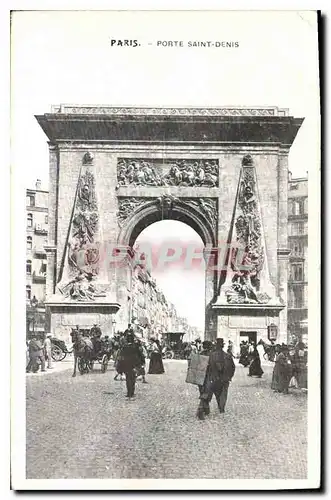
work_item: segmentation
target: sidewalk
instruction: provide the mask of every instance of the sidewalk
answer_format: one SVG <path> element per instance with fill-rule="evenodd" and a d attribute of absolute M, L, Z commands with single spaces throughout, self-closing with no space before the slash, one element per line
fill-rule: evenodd
<path fill-rule="evenodd" d="M 73 365 L 74 361 L 72 355 L 67 355 L 67 357 L 62 361 L 57 362 L 53 361 L 52 364 L 52 369 L 47 369 L 47 361 L 46 364 L 46 372 L 41 372 L 40 368 L 37 373 L 33 373 L 31 372 L 26 374 L 27 377 L 31 376 L 35 377 L 38 376 L 42 376 L 71 369 L 73 370 Z"/>

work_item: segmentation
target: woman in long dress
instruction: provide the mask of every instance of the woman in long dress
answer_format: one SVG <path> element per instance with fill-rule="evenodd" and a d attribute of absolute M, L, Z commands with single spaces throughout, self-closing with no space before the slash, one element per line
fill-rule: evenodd
<path fill-rule="evenodd" d="M 240 346 L 240 354 L 239 363 L 246 367 L 250 364 L 248 352 L 248 344 L 244 341 L 243 341 Z"/>
<path fill-rule="evenodd" d="M 148 373 L 151 374 L 163 374 L 164 372 L 164 368 L 162 359 L 160 342 L 158 340 L 154 339 L 151 348 L 150 360 L 149 365 L 149 369 Z"/>
<path fill-rule="evenodd" d="M 291 370 L 291 364 L 289 358 L 289 350 L 287 346 L 282 346 L 279 353 L 276 357 L 272 380 L 271 388 L 275 391 L 287 394 L 290 381 L 292 375 Z"/>
<path fill-rule="evenodd" d="M 261 367 L 261 362 L 258 350 L 257 349 L 255 345 L 252 355 L 252 360 L 249 367 L 249 371 L 248 376 L 256 376 L 260 378 L 261 378 L 264 372 L 263 371 Z"/>

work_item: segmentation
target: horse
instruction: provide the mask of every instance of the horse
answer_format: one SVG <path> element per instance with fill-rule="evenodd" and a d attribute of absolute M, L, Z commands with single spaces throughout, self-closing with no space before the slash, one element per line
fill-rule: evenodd
<path fill-rule="evenodd" d="M 76 330 L 72 330 L 70 334 L 72 341 L 73 345 L 74 361 L 74 369 L 72 377 L 76 376 L 77 363 L 84 363 L 86 369 L 88 367 L 88 363 L 92 360 L 94 351 L 94 347 L 92 341 L 88 338 L 83 338 L 82 334 Z"/>
<path fill-rule="evenodd" d="M 263 356 L 264 359 L 270 361 L 274 361 L 275 357 L 275 346 L 271 344 L 268 344 L 261 339 L 258 343 L 258 346 L 260 343 L 263 347 L 265 352 Z"/>

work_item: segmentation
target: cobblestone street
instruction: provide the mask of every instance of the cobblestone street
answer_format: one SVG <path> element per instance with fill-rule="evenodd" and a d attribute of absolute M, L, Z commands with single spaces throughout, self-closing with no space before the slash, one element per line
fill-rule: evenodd
<path fill-rule="evenodd" d="M 265 374 L 262 379 L 247 378 L 247 369 L 237 365 L 236 373 L 229 390 L 229 396 L 225 414 L 219 414 L 214 398 L 211 405 L 211 415 L 204 421 L 197 420 L 198 388 L 185 383 L 187 363 L 183 361 L 165 361 L 165 375 L 147 375 L 148 384 L 137 383 L 136 398 L 130 401 L 125 398 L 125 382 L 115 381 L 112 367 L 103 375 L 98 364 L 92 373 L 71 378 L 72 364 L 67 362 L 63 365 L 69 368 L 44 374 L 27 376 L 27 478 L 63 479 L 94 478 L 144 478 L 303 479 L 307 476 L 307 417 L 306 412 L 307 394 L 297 390 L 291 390 L 289 395 L 275 394 L 270 388 L 272 366 L 263 366 Z"/>

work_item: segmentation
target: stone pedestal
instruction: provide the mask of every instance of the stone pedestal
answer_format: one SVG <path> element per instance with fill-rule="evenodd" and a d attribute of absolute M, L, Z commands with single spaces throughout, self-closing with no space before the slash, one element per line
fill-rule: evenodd
<path fill-rule="evenodd" d="M 67 343 L 71 343 L 70 331 L 77 325 L 82 329 L 91 329 L 94 324 L 98 324 L 103 332 L 109 335 L 113 335 L 113 324 L 114 318 L 119 309 L 120 305 L 112 303 L 97 303 L 92 305 L 84 303 L 61 303 L 57 300 L 53 302 L 49 301 L 47 305 L 51 318 L 50 332 L 56 337 L 63 340 Z"/>

